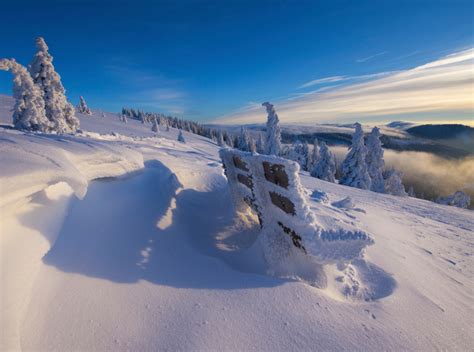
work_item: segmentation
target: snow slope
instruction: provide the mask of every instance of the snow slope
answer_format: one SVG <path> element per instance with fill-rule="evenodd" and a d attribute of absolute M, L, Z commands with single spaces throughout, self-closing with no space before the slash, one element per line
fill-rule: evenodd
<path fill-rule="evenodd" d="M 130 120 L 125 125 L 113 114 L 95 112 L 93 116 L 80 116 L 83 132 L 76 137 L 26 134 L 0 127 L 1 257 L 2 349 L 45 350 L 283 350 L 471 350 L 473 343 L 473 239 L 474 217 L 472 212 L 416 199 L 377 194 L 324 182 L 310 177 L 305 172 L 301 175 L 311 209 L 326 224 L 336 221 L 348 221 L 371 234 L 375 241 L 363 258 L 347 266 L 325 266 L 324 271 L 327 287 L 316 288 L 297 278 L 269 277 L 258 243 L 258 227 L 248 219 L 235 216 L 215 144 L 205 138 L 185 133 L 186 144 L 176 142 L 177 131 L 152 133 L 149 126 Z M 322 208 L 320 201 L 330 204 L 346 197 L 351 200 Z M 7 109 L 1 109 L 2 123 L 9 123 Z M 0 99 L 0 106 L 9 106 L 5 99 Z"/>

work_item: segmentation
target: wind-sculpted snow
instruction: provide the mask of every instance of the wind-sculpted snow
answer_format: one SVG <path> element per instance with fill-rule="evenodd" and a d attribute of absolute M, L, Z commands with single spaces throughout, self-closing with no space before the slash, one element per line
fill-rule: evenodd
<path fill-rule="evenodd" d="M 108 143 L 79 136 L 23 133 L 11 130 L 3 130 L 1 134 L 0 155 L 0 162 L 2 166 L 0 173 L 2 188 L 1 206 L 44 189 L 49 185 L 64 181 L 72 187 L 76 195 L 81 198 L 85 195 L 89 181 L 97 178 L 118 176 L 143 168 L 143 158 L 141 154 L 124 147 L 119 143 Z"/>

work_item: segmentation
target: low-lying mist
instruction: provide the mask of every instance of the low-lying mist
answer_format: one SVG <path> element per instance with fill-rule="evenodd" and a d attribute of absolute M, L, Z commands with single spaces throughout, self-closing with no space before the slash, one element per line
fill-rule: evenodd
<path fill-rule="evenodd" d="M 460 159 L 448 159 L 424 152 L 404 151 L 399 152 L 385 149 L 384 154 L 385 164 L 387 168 L 393 167 L 403 173 L 403 182 L 407 190 L 412 185 L 417 197 L 431 200 L 441 196 L 446 196 L 460 190 L 470 195 L 472 200 L 474 200 L 474 155 Z M 338 165 L 342 162 L 347 152 L 347 147 L 330 147 L 336 157 Z M 474 204 L 470 204 L 472 209 Z"/>

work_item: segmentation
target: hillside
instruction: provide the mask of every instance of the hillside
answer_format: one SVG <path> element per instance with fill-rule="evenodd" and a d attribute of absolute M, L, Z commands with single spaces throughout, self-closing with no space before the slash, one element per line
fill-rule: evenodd
<path fill-rule="evenodd" d="M 82 132 L 75 136 L 64 136 L 24 133 L 7 128 L 10 100 L 3 97 L 0 101 L 0 135 L 1 243 L 2 349 L 45 350 L 115 350 L 257 350 L 262 351 L 315 350 L 470 350 L 474 344 L 473 315 L 474 264 L 472 258 L 474 218 L 472 211 L 439 205 L 423 200 L 379 194 L 320 181 L 302 173 L 301 178 L 307 193 L 307 201 L 316 216 L 336 222 L 346 222 L 369 233 L 375 242 L 360 259 L 347 266 L 326 265 L 322 274 L 328 284 L 318 288 L 296 277 L 274 277 L 262 257 L 257 225 L 235 215 L 215 142 L 184 132 L 185 144 L 176 141 L 178 131 L 152 133 L 149 126 L 132 120 L 122 124 L 115 114 L 80 116 Z M 328 205 L 323 212 L 315 190 L 326 193 L 329 204 L 349 196 L 355 207 L 347 209 Z"/>

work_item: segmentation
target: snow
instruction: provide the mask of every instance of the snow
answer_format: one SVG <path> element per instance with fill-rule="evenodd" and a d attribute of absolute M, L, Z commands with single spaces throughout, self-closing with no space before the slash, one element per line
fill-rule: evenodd
<path fill-rule="evenodd" d="M 325 265 L 321 274 L 327 285 L 318 289 L 302 280 L 269 275 L 258 241 L 261 230 L 246 218 L 236 216 L 215 142 L 183 131 L 186 143 L 177 142 L 178 130 L 152 132 L 151 126 L 131 119 L 125 125 L 116 114 L 94 112 L 91 116 L 78 115 L 82 131 L 78 136 L 25 133 L 0 126 L 1 248 L 1 349 L 46 350 L 116 350 L 282 350 L 471 350 L 473 343 L 473 287 L 474 265 L 472 258 L 474 218 L 471 211 L 412 198 L 391 196 L 325 182 L 300 172 L 303 193 L 310 211 L 323 223 L 345 222 L 371 235 L 374 241 L 362 258 L 351 263 Z M 11 98 L 0 96 L 0 119 L 4 126 L 11 123 Z"/>

